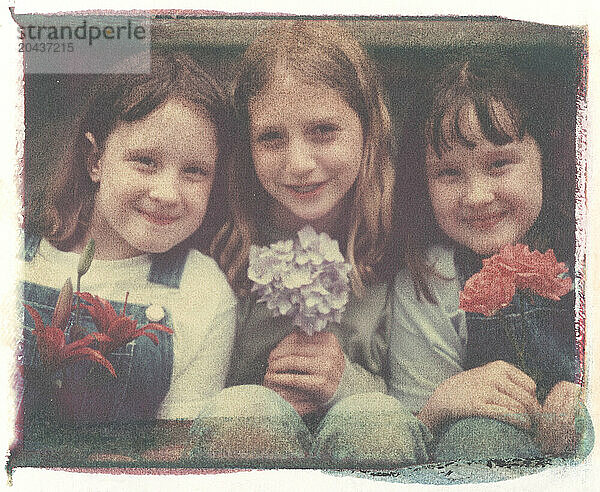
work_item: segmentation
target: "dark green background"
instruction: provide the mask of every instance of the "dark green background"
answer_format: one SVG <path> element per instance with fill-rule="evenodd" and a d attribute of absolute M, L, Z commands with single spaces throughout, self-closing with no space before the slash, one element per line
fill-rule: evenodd
<path fill-rule="evenodd" d="M 356 36 L 371 56 L 379 70 L 388 99 L 388 105 L 396 131 L 400 128 L 407 103 L 414 89 L 424 84 L 433 70 L 470 50 L 500 51 L 512 57 L 518 65 L 540 77 L 549 88 L 540 97 L 548 98 L 547 107 L 554 112 L 563 129 L 573 133 L 576 113 L 576 95 L 586 61 L 587 30 L 583 27 L 552 26 L 497 18 L 465 17 L 446 18 L 357 18 L 341 20 L 345 27 Z M 30 197 L 36 196 L 52 162 L 61 157 L 65 136 L 81 102 L 85 100 L 93 75 L 31 74 L 25 76 L 25 89 L 27 192 Z M 227 86 L 231 79 L 237 59 L 255 36 L 274 21 L 265 17 L 243 18 L 179 18 L 167 17 L 153 20 L 152 41 L 156 46 L 189 50 L 202 64 Z"/>

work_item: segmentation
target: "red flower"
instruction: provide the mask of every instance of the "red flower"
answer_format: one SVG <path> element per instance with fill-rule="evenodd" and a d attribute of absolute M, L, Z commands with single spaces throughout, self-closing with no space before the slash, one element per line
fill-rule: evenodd
<path fill-rule="evenodd" d="M 559 263 L 556 259 L 554 252 L 550 249 L 543 254 L 537 250 L 531 251 L 526 245 L 518 244 L 504 246 L 499 253 L 484 261 L 484 269 L 491 264 L 502 271 L 514 273 L 516 287 L 520 289 L 529 289 L 541 296 L 557 301 L 571 289 L 572 282 L 570 277 L 562 277 L 568 270 L 564 263 Z"/>
<path fill-rule="evenodd" d="M 25 307 L 33 318 L 35 325 L 35 329 L 32 333 L 36 336 L 38 350 L 42 361 L 48 368 L 55 370 L 68 361 L 73 361 L 81 359 L 88 359 L 99 363 L 108 369 L 111 374 L 116 377 L 114 369 L 109 361 L 98 351 L 87 346 L 94 341 L 104 341 L 107 337 L 100 333 L 96 333 L 90 334 L 83 338 L 70 344 L 66 344 L 64 332 L 58 327 L 52 326 L 52 322 L 49 326 L 45 326 L 40 314 L 33 308 L 27 304 Z"/>
<path fill-rule="evenodd" d="M 564 263 L 558 263 L 552 249 L 543 254 L 536 250 L 530 251 L 528 246 L 521 244 L 504 246 L 499 253 L 483 261 L 483 269 L 469 279 L 460 295 L 459 308 L 471 312 L 479 312 L 485 315 L 489 316 L 510 303 L 517 289 L 528 289 L 544 297 L 557 301 L 571 289 L 572 281 L 570 277 L 562 277 L 568 270 Z"/>
<path fill-rule="evenodd" d="M 103 340 L 101 344 L 101 352 L 105 353 L 109 353 L 138 337 L 143 336 L 149 337 L 156 346 L 159 342 L 158 338 L 155 333 L 148 331 L 152 329 L 166 332 L 172 334 L 173 330 L 163 325 L 155 323 L 150 323 L 138 329 L 136 320 L 130 318 L 125 315 L 128 292 L 126 295 L 125 303 L 121 314 L 117 314 L 111 304 L 106 300 L 86 292 L 76 293 L 80 298 L 89 303 L 80 306 L 89 312 L 99 332 L 107 335 L 107 340 Z"/>
<path fill-rule="evenodd" d="M 459 308 L 465 311 L 482 313 L 486 316 L 491 316 L 499 310 L 509 305 L 516 291 L 514 279 L 514 274 L 497 269 L 493 266 L 486 266 L 478 273 L 468 279 L 463 290 L 460 294 Z"/>
<path fill-rule="evenodd" d="M 93 296 L 92 294 L 85 292 L 75 293 L 83 300 L 91 304 L 92 305 L 80 305 L 80 307 L 87 309 L 98 331 L 107 334 L 111 322 L 118 317 L 118 316 L 110 302 L 97 296 Z"/>

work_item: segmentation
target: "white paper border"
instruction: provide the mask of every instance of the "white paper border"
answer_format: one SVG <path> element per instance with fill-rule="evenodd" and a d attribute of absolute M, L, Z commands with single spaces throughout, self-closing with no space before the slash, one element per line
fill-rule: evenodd
<path fill-rule="evenodd" d="M 600 53 L 595 34 L 600 31 L 600 8 L 590 1 L 578 2 L 553 1 L 549 2 L 529 1 L 490 2 L 462 0 L 433 1 L 423 5 L 418 1 L 394 1 L 372 0 L 351 6 L 314 0 L 300 2 L 259 0 L 250 3 L 237 0 L 202 2 L 178 0 L 175 4 L 167 1 L 114 0 L 102 1 L 83 0 L 78 2 L 32 0 L 14 1 L 8 4 L 14 6 L 17 13 L 53 12 L 94 9 L 111 10 L 150 9 L 171 9 L 208 10 L 230 12 L 280 12 L 296 14 L 393 15 L 495 15 L 510 18 L 559 25 L 588 25 L 590 34 L 588 101 L 588 139 L 587 143 L 588 171 L 587 195 L 588 201 L 588 252 L 587 256 L 586 329 L 588 360 L 588 387 L 593 395 L 598 389 L 598 374 L 589 356 L 598 344 L 598 329 L 593 329 L 600 309 L 600 248 L 596 247 L 600 189 L 596 136 L 600 125 L 597 116 Z M 13 472 L 13 491 L 28 490 L 161 490 L 178 488 L 182 490 L 243 488 L 243 490 L 386 490 L 397 489 L 442 490 L 447 486 L 399 484 L 354 477 L 337 477 L 317 471 L 276 470 L 229 473 L 217 475 L 103 475 L 20 468 Z M 15 185 L 15 167 L 22 156 L 22 89 L 19 84 L 19 65 L 16 28 L 6 9 L 0 18 L 0 35 L 2 55 L 2 118 L 1 147 L 4 159 L 0 163 L 0 269 L 3 281 L 0 285 L 0 358 L 5 363 L 12 355 L 12 340 L 7 334 L 16 321 L 14 286 L 17 276 L 16 268 L 18 219 L 15 207 L 18 197 Z M 597 481 L 592 465 L 598 463 L 598 444 L 584 464 L 577 467 L 548 470 L 515 480 L 488 484 L 471 484 L 460 488 L 495 490 L 589 490 Z M 14 410 L 9 396 L 8 377 L 0 379 L 0 415 L 10 415 Z M 598 397 L 589 401 L 589 410 L 593 417 L 599 416 Z M 6 418 L 0 425 L 0 442 L 5 443 L 8 430 Z M 6 474 L 0 481 L 1 487 L 6 485 Z"/>

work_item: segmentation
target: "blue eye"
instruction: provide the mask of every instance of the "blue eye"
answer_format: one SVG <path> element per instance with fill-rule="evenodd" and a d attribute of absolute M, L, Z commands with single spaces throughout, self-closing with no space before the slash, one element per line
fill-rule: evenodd
<path fill-rule="evenodd" d="M 153 168 L 157 166 L 156 165 L 155 161 L 151 157 L 138 155 L 139 156 L 131 156 L 129 159 L 130 161 L 135 163 L 141 165 L 141 167 Z"/>
<path fill-rule="evenodd" d="M 198 166 L 189 166 L 191 167 L 186 167 L 184 170 L 185 173 L 190 174 L 201 174 L 205 175 L 208 174 L 204 169 Z"/>

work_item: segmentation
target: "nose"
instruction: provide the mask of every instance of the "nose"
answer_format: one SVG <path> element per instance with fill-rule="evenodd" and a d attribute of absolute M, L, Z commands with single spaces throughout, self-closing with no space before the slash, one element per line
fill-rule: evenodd
<path fill-rule="evenodd" d="M 312 153 L 311 145 L 303 140 L 301 136 L 296 138 L 290 139 L 286 160 L 285 172 L 295 176 L 300 176 L 307 175 L 315 169 L 317 165 L 315 158 Z"/>
<path fill-rule="evenodd" d="M 180 197 L 179 182 L 179 176 L 177 172 L 167 169 L 165 169 L 160 172 L 155 174 L 150 184 L 149 197 L 155 200 L 166 203 L 177 203 Z"/>
<path fill-rule="evenodd" d="M 484 206 L 492 202 L 495 196 L 493 178 L 486 176 L 471 176 L 465 185 L 463 196 L 463 201 L 464 205 L 472 207 Z"/>

